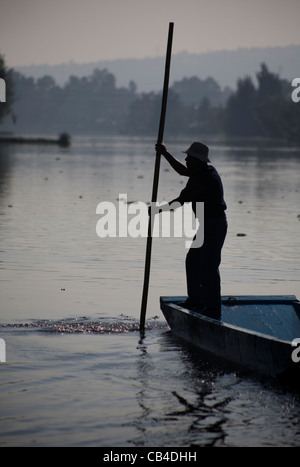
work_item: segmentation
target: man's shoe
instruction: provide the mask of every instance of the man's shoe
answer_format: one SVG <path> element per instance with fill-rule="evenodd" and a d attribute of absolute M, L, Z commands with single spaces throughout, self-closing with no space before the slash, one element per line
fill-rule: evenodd
<path fill-rule="evenodd" d="M 198 305 L 193 302 L 188 298 L 188 299 L 182 302 L 179 302 L 178 305 L 189 310 L 196 311 L 200 313 L 202 312 L 200 311 L 206 309 L 206 307 L 202 304 Z"/>
<path fill-rule="evenodd" d="M 209 308 L 202 304 L 198 305 L 197 305 L 188 298 L 185 301 L 176 303 L 180 306 L 189 310 L 194 311 L 204 316 L 219 320 L 221 317 L 221 311 L 217 311 L 213 308 Z"/>
<path fill-rule="evenodd" d="M 221 318 L 221 311 L 216 311 L 216 310 L 212 308 L 205 307 L 198 313 L 201 313 L 201 315 L 218 320 L 222 319 Z"/>

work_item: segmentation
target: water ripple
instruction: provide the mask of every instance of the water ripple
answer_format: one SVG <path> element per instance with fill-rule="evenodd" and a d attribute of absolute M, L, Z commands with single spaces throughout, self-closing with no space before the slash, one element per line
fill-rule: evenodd
<path fill-rule="evenodd" d="M 63 334 L 67 333 L 71 334 L 80 333 L 89 334 L 93 333 L 102 334 L 110 334 L 134 332 L 139 331 L 139 321 L 131 318 L 121 319 L 119 318 L 101 319 L 97 321 L 92 321 L 84 316 L 80 318 L 72 318 L 54 321 L 52 320 L 34 320 L 30 322 L 20 323 L 14 323 L 0 324 L 0 328 L 11 328 L 35 330 L 48 333 L 59 333 Z M 147 330 L 168 328 L 167 327 L 166 323 L 160 321 L 155 317 L 148 321 L 145 327 Z"/>

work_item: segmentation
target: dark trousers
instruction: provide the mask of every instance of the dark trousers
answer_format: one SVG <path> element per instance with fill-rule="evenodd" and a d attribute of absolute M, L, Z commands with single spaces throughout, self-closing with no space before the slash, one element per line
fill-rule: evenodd
<path fill-rule="evenodd" d="M 221 262 L 221 252 L 227 232 L 227 221 L 225 216 L 221 218 L 207 219 L 204 222 L 204 244 L 199 248 L 190 248 L 187 254 L 186 259 L 187 290 L 189 299 L 198 306 L 204 305 L 218 312 L 221 312 L 221 283 L 219 270 L 219 266 Z"/>

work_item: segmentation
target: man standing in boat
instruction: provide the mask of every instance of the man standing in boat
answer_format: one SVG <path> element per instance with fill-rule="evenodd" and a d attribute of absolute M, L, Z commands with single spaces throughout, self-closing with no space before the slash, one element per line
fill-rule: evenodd
<path fill-rule="evenodd" d="M 204 202 L 204 241 L 201 247 L 190 247 L 186 257 L 186 271 L 188 299 L 180 305 L 186 308 L 219 320 L 221 316 L 221 285 L 219 269 L 221 261 L 221 252 L 227 232 L 227 221 L 225 212 L 227 208 L 224 198 L 222 181 L 216 169 L 211 165 L 208 157 L 209 149 L 204 143 L 194 142 L 189 149 L 183 152 L 187 154 L 184 165 L 170 154 L 164 144 L 156 144 L 156 151 L 163 155 L 172 167 L 178 174 L 189 178 L 185 188 L 181 192 L 179 197 L 164 206 L 160 206 L 157 212 L 172 209 L 172 203 L 178 203 L 182 205 L 186 202 L 192 202 L 192 209 L 196 216 L 196 202 Z"/>

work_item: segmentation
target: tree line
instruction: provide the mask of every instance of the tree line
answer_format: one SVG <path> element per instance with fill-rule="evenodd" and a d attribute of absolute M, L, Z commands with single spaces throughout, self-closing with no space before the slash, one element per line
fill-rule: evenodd
<path fill-rule="evenodd" d="M 72 75 L 63 87 L 57 85 L 52 76 L 45 76 L 35 80 L 13 70 L 6 70 L 3 58 L 0 57 L 0 77 L 6 80 L 8 92 L 6 104 L 0 104 L 0 123 L 2 117 L 2 128 L 21 133 L 41 133 L 56 134 L 65 131 L 73 135 L 100 134 L 156 135 L 160 112 L 161 96 L 160 92 L 138 93 L 136 83 L 132 80 L 127 87 L 117 87 L 116 77 L 106 69 L 95 69 L 91 75 L 80 78 Z M 232 137 L 247 137 L 278 138 L 295 141 L 300 141 L 300 105 L 292 101 L 291 96 L 292 90 L 291 83 L 271 71 L 263 63 L 256 75 L 256 83 L 250 76 L 238 79 L 236 91 L 226 88 L 222 90 L 217 82 L 212 77 L 202 80 L 198 77 L 185 78 L 174 83 L 169 91 L 166 126 L 166 134 L 177 136 L 190 135 L 201 137 L 208 135 L 226 135 Z"/>

